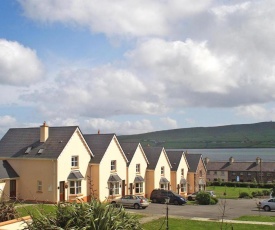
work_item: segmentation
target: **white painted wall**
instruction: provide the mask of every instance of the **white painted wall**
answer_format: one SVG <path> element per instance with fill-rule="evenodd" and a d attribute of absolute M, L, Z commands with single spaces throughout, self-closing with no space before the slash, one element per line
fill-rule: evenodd
<path fill-rule="evenodd" d="M 164 172 L 164 176 L 170 183 L 171 173 L 171 169 L 168 161 L 165 154 L 164 149 L 163 149 L 161 153 L 155 169 L 155 175 L 154 188 L 160 188 L 159 182 L 162 176 L 161 175 L 161 168 L 163 165 L 165 170 Z"/>

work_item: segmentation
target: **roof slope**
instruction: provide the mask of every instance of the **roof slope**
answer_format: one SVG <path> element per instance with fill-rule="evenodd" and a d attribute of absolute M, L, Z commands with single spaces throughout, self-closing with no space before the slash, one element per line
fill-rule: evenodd
<path fill-rule="evenodd" d="M 200 159 L 202 158 L 202 154 L 193 154 L 187 153 L 189 154 L 185 154 L 188 164 L 190 168 L 189 169 L 190 172 L 196 172 L 199 164 Z"/>
<path fill-rule="evenodd" d="M 9 161 L 4 160 L 0 160 L 0 179 L 8 179 L 15 178 L 19 177 L 19 176 L 8 162 Z"/>
<path fill-rule="evenodd" d="M 8 130 L 8 131 L 0 141 L 0 158 L 44 158 L 57 159 L 70 139 L 74 133 L 78 128 L 77 126 L 69 126 L 65 127 L 49 127 L 49 135 L 48 139 L 44 142 L 40 142 L 40 128 L 13 128 Z M 28 153 L 25 153 L 28 147 L 32 147 Z M 38 153 L 39 149 L 44 149 L 42 153 Z"/>
<path fill-rule="evenodd" d="M 120 144 L 129 162 L 128 161 L 128 165 L 129 165 L 138 147 L 139 143 L 137 142 L 124 142 L 120 143 Z"/>
<path fill-rule="evenodd" d="M 258 164 L 255 162 L 238 162 L 234 161 L 231 165 L 230 162 L 210 162 L 205 166 L 207 166 L 207 170 L 225 171 L 255 171 L 259 172 L 262 171 L 271 172 L 275 172 L 275 162 L 263 162 Z"/>
<path fill-rule="evenodd" d="M 91 163 L 100 163 L 103 157 L 115 134 L 84 134 L 83 136 L 94 155 L 95 156 L 91 159 Z"/>
<path fill-rule="evenodd" d="M 183 157 L 184 152 L 180 150 L 175 150 L 177 151 L 171 150 L 166 150 L 166 153 L 172 166 L 171 171 L 177 171 L 180 162 Z"/>
<path fill-rule="evenodd" d="M 162 152 L 163 148 L 164 147 L 143 147 L 143 149 L 149 162 L 148 166 L 146 167 L 149 169 L 155 169 L 158 161 Z"/>

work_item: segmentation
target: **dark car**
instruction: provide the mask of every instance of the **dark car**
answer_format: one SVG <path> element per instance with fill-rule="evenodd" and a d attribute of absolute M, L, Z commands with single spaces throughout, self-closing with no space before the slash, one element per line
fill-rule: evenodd
<path fill-rule="evenodd" d="M 154 189 L 151 193 L 150 199 L 152 202 L 153 203 L 166 203 L 166 199 L 169 198 L 169 202 L 170 204 L 181 205 L 186 203 L 186 201 L 183 197 L 176 193 L 170 190 L 156 189 Z"/>

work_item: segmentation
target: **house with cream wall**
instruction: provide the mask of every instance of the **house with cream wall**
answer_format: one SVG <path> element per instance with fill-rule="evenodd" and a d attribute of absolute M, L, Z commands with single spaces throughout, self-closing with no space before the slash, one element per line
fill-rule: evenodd
<path fill-rule="evenodd" d="M 127 194 L 132 195 L 138 195 L 145 196 L 146 185 L 145 182 L 147 165 L 149 164 L 148 160 L 146 156 L 140 143 L 136 142 L 132 142 L 128 143 L 120 142 L 120 144 L 128 160 L 127 167 L 127 191 L 126 189 Z"/>
<path fill-rule="evenodd" d="M 187 196 L 187 176 L 189 168 L 189 166 L 184 152 L 180 150 L 166 150 L 166 152 L 172 167 L 171 170 L 171 180 L 170 178 L 171 186 L 171 190 L 183 196 Z"/>
<path fill-rule="evenodd" d="M 169 190 L 170 188 L 171 169 L 172 167 L 168 157 L 164 148 L 162 147 L 150 147 L 146 146 L 148 147 L 143 147 L 143 149 L 149 162 L 146 172 L 146 191 L 145 195 L 146 197 L 150 197 L 150 195 L 153 189 L 160 189 Z"/>
<path fill-rule="evenodd" d="M 127 165 L 128 161 L 123 151 L 115 134 L 85 134 L 84 137 L 86 141 L 95 156 L 90 160 L 90 169 L 91 181 L 90 185 L 91 195 L 101 201 L 103 201 L 123 196 L 123 195 L 127 194 L 126 190 L 127 182 Z"/>
<path fill-rule="evenodd" d="M 6 180 L 3 192 L 7 191 L 7 197 L 19 199 L 23 200 L 40 201 L 52 203 L 56 203 L 60 201 L 72 201 L 77 199 L 88 200 L 90 195 L 87 186 L 90 171 L 88 169 L 89 163 L 93 155 L 84 138 L 80 130 L 77 126 L 61 127 L 49 127 L 45 122 L 40 128 L 19 128 L 9 129 L 0 142 L 0 160 L 8 162 L 19 177 L 11 180 Z"/>

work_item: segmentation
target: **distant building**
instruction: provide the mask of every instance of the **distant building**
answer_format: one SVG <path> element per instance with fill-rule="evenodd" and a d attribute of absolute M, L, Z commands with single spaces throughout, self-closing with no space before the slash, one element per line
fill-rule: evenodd
<path fill-rule="evenodd" d="M 235 161 L 233 157 L 230 157 L 228 161 L 218 162 L 219 161 L 210 162 L 209 158 L 205 158 L 205 162 L 207 169 L 207 181 L 228 181 L 235 182 L 233 181 L 242 182 L 247 182 L 270 183 L 275 183 L 275 162 L 265 162 L 259 157 L 256 158 L 255 162 L 243 161 Z"/>

